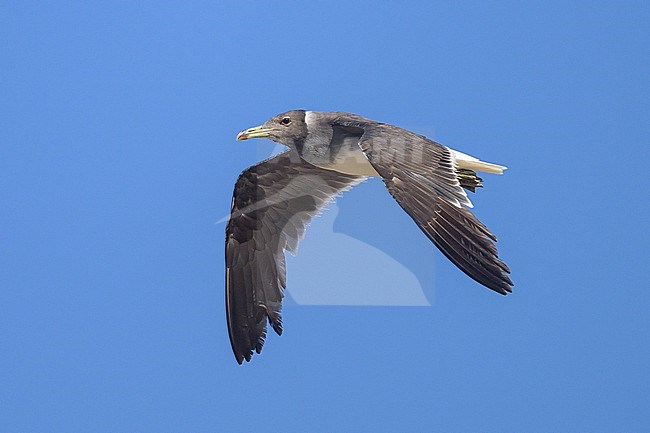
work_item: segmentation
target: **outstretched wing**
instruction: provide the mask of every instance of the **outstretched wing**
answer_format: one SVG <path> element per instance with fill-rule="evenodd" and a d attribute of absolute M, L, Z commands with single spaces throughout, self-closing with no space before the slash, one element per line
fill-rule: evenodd
<path fill-rule="evenodd" d="M 249 361 L 254 350 L 260 353 L 266 334 L 266 318 L 279 336 L 282 332 L 281 313 L 281 303 L 286 282 L 284 250 L 294 253 L 309 221 L 334 197 L 365 178 L 357 176 L 347 175 L 319 168 L 302 161 L 296 154 L 287 151 L 247 169 L 239 176 L 234 189 L 230 218 L 226 228 L 226 310 L 229 335 L 233 351 L 238 362 Z"/>
<path fill-rule="evenodd" d="M 352 115 L 338 114 L 331 123 L 339 134 L 361 135 L 359 145 L 374 169 L 378 172 L 391 195 L 442 253 L 467 275 L 483 285 L 501 294 L 511 293 L 513 284 L 508 276 L 510 269 L 497 257 L 496 238 L 466 207 L 473 207 L 458 179 L 456 162 L 450 149 L 425 137 L 390 125 L 374 122 Z"/>

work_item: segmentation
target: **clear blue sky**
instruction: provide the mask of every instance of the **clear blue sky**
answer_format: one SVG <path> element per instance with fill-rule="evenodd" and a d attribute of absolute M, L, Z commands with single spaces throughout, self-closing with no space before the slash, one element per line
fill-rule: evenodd
<path fill-rule="evenodd" d="M 136 2 L 1 2 L 0 13 L 0 430 L 4 432 L 212 432 L 453 431 L 509 432 L 642 431 L 650 426 L 650 299 L 649 268 L 650 7 L 648 2 L 425 2 L 404 4 L 372 2 Z M 374 180 L 340 198 L 333 231 L 385 251 L 413 272 L 431 301 L 431 307 L 352 307 L 288 305 L 285 309 L 285 336 L 270 335 L 263 353 L 246 366 L 237 365 L 229 347 L 223 303 L 223 217 L 229 209 L 233 183 L 239 172 L 272 151 L 268 141 L 235 142 L 236 132 L 290 108 L 349 111 L 412 129 L 465 152 L 511 167 L 503 177 L 486 176 L 486 187 L 473 197 L 477 215 L 498 235 L 501 254 L 513 270 L 514 294 L 505 298 L 481 287 L 448 263 Z M 305 256 L 318 257 L 317 246 L 312 243 Z M 336 253 L 336 246 L 325 248 L 323 256 Z"/>

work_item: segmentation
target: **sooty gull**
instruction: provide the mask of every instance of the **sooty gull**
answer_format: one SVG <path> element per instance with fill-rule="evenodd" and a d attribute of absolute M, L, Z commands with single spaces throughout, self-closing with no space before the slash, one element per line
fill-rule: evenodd
<path fill-rule="evenodd" d="M 226 229 L 226 308 L 229 337 L 237 362 L 249 361 L 254 351 L 260 353 L 266 336 L 267 320 L 278 335 L 282 333 L 281 304 L 286 283 L 284 250 L 294 254 L 309 222 L 328 202 L 368 177 L 380 177 L 391 195 L 439 250 L 461 270 L 479 283 L 503 295 L 511 291 L 510 269 L 497 257 L 496 237 L 467 209 L 473 207 L 465 191 L 483 186 L 476 172 L 502 174 L 506 167 L 484 162 L 404 129 L 349 113 L 294 110 L 272 117 L 262 125 L 239 132 L 237 139 L 266 138 L 290 148 L 243 171 L 235 183 L 230 216 Z"/>

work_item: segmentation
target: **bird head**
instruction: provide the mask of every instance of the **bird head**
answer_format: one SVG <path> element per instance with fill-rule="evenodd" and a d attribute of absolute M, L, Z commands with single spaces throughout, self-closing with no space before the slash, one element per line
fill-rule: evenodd
<path fill-rule="evenodd" d="M 305 121 L 305 110 L 292 110 L 275 116 L 269 119 L 261 125 L 241 131 L 237 136 L 236 140 L 245 140 L 251 138 L 267 138 L 275 142 L 286 146 L 295 149 L 306 139 L 308 133 Z"/>

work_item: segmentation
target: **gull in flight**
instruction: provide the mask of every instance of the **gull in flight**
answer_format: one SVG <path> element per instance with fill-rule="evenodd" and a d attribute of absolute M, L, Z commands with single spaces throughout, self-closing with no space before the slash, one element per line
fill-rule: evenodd
<path fill-rule="evenodd" d="M 511 271 L 498 257 L 495 237 L 468 209 L 473 207 L 466 193 L 482 186 L 478 172 L 501 174 L 507 167 L 485 162 L 398 127 L 374 121 L 351 113 L 293 110 L 273 117 L 261 125 L 238 133 L 237 139 L 266 138 L 288 147 L 287 151 L 263 161 L 243 171 L 235 183 L 230 216 L 226 229 L 225 251 L 226 263 L 226 313 L 230 341 L 237 362 L 249 361 L 254 352 L 260 353 L 267 333 L 267 321 L 278 335 L 282 334 L 281 305 L 286 283 L 284 250 L 294 254 L 309 222 L 329 201 L 369 177 L 379 177 L 390 194 L 439 250 L 462 271 L 477 282 L 503 295 L 511 292 L 513 284 L 508 275 Z"/>

